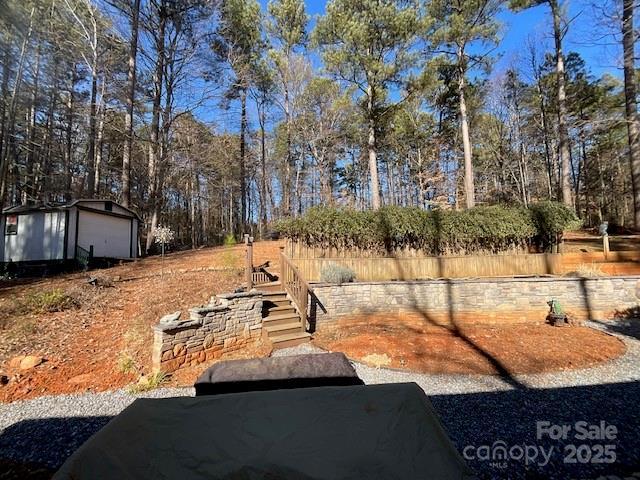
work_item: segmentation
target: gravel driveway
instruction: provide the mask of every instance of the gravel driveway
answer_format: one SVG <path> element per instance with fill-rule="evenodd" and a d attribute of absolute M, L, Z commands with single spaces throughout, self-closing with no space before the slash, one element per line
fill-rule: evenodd
<path fill-rule="evenodd" d="M 627 344 L 627 353 L 620 358 L 599 367 L 547 374 L 523 375 L 510 378 L 482 375 L 447 375 L 415 374 L 354 364 L 358 374 L 367 384 L 406 382 L 417 382 L 429 396 L 452 440 L 480 478 L 566 478 L 595 479 L 603 475 L 640 478 L 640 322 L 616 321 L 605 324 L 589 322 L 589 326 L 604 330 L 621 338 Z M 43 465 L 54 470 L 91 435 L 103 426 L 137 397 L 123 391 L 46 397 L 9 404 L 0 404 L 0 458 Z M 569 426 L 565 438 L 550 438 L 546 431 L 537 439 L 537 422 L 549 422 L 545 425 Z M 142 396 L 155 398 L 193 395 L 193 389 L 159 389 Z M 575 438 L 581 431 L 591 427 L 607 432 L 609 438 Z M 277 355 L 323 352 L 311 346 L 276 351 Z M 506 447 L 506 460 L 499 460 L 500 447 Z"/>

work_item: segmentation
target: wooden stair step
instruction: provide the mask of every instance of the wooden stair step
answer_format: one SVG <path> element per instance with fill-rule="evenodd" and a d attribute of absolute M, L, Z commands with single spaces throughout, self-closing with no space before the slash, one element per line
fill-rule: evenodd
<path fill-rule="evenodd" d="M 294 310 L 293 312 L 287 313 L 280 313 L 273 315 L 269 315 L 263 318 L 263 322 L 266 321 L 274 321 L 290 319 L 296 319 L 300 320 L 300 317 L 296 311 Z"/>
<path fill-rule="evenodd" d="M 311 336 L 308 332 L 301 332 L 292 333 L 274 336 L 270 338 L 274 349 L 278 349 L 292 347 L 305 343 L 310 342 Z"/>
<path fill-rule="evenodd" d="M 295 333 L 302 333 L 301 323 L 298 321 L 294 321 L 292 322 L 275 325 L 270 325 L 264 327 L 270 339 L 281 336 L 286 334 Z"/>
<path fill-rule="evenodd" d="M 272 282 L 272 283 L 257 285 L 255 288 L 265 294 L 278 293 L 284 293 L 280 282 Z"/>
<path fill-rule="evenodd" d="M 288 295 L 284 292 L 264 292 L 263 295 L 263 301 L 268 302 L 273 302 L 289 300 Z"/>
<path fill-rule="evenodd" d="M 275 290 L 271 291 L 263 292 L 263 296 L 268 297 L 280 295 L 286 295 L 286 291 L 285 291 L 281 289 L 279 290 Z"/>
<path fill-rule="evenodd" d="M 265 310 L 276 307 L 288 307 L 292 305 L 291 301 L 287 298 L 288 299 L 276 300 L 264 300 L 263 305 L 263 310 Z"/>
<path fill-rule="evenodd" d="M 269 307 L 267 307 L 267 309 L 270 314 L 273 313 L 278 312 L 282 313 L 295 312 L 295 308 L 290 302 L 288 305 L 284 305 Z"/>
<path fill-rule="evenodd" d="M 274 320 L 268 317 L 263 318 L 263 329 L 267 327 L 286 324 L 290 323 L 294 321 L 300 322 L 300 318 L 297 316 L 293 317 L 288 317 Z"/>

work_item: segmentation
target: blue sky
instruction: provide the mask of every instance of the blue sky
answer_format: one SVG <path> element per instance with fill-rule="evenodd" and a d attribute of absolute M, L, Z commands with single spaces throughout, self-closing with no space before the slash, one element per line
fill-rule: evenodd
<path fill-rule="evenodd" d="M 499 49 L 501 57 L 496 66 L 498 70 L 507 66 L 522 48 L 528 37 L 532 35 L 546 40 L 550 49 L 551 45 L 550 15 L 548 7 L 543 5 L 517 13 L 506 11 L 500 15 L 500 19 L 503 24 L 503 40 Z M 565 42 L 565 51 L 579 51 L 596 76 L 606 72 L 616 75 L 620 74 L 613 66 L 613 58 L 617 53 L 615 49 L 592 45 L 593 41 L 590 29 L 594 24 L 593 13 L 586 0 L 567 0 L 569 7 L 569 18 L 577 18 L 572 24 Z M 305 0 L 307 11 L 311 16 L 324 14 L 326 0 Z M 266 11 L 268 0 L 260 0 L 262 7 Z"/>
<path fill-rule="evenodd" d="M 529 37 L 535 38 L 541 53 L 546 50 L 551 51 L 553 47 L 549 9 L 545 4 L 517 13 L 505 10 L 499 18 L 504 27 L 501 33 L 502 39 L 496 53 L 498 57 L 493 69 L 493 74 L 498 74 L 516 62 L 524 60 L 526 42 Z M 615 65 L 618 51 L 615 47 L 603 46 L 601 40 L 599 45 L 595 45 L 594 16 L 588 0 L 567 0 L 569 7 L 569 18 L 575 18 L 571 25 L 564 44 L 565 53 L 575 50 L 581 54 L 592 74 L 599 77 L 606 72 L 619 77 L 623 74 Z M 206 113 L 201 110 L 199 115 L 206 121 L 214 121 L 221 130 L 237 130 L 237 112 L 235 106 L 226 111 L 204 109 Z M 313 17 L 324 13 L 327 0 L 305 0 L 308 14 Z M 265 13 L 267 8 L 268 0 L 259 0 Z M 314 63 L 319 64 L 318 56 L 314 53 Z M 250 111 L 254 106 L 249 105 Z"/>

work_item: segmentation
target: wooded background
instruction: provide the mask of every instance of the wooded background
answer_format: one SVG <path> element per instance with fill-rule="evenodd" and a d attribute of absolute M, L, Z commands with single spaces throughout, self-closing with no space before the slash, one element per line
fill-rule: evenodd
<path fill-rule="evenodd" d="M 636 0 L 579 1 L 595 20 L 593 41 L 620 45 L 623 57 L 611 59 L 622 73 L 595 76 L 580 55 L 562 48 L 566 33 L 581 19 L 571 18 L 564 0 L 328 0 L 325 14 L 311 20 L 302 0 L 272 0 L 264 11 L 257 0 L 0 0 L 0 206 L 63 201 L 86 197 L 110 198 L 129 206 L 143 217 L 147 250 L 153 245 L 151 231 L 159 224 L 176 230 L 178 246 L 193 247 L 219 243 L 227 234 L 265 236 L 273 219 L 297 215 L 318 204 L 368 209 L 388 205 L 459 209 L 494 203 L 523 204 L 547 199 L 562 200 L 591 226 L 603 220 L 625 227 L 640 226 L 640 126 L 637 109 Z M 551 41 L 531 36 L 507 70 L 491 72 L 502 31 L 497 16 L 504 9 L 520 10 L 540 5 L 546 9 Z M 235 128 L 223 129 L 211 112 L 211 106 L 237 116 Z"/>

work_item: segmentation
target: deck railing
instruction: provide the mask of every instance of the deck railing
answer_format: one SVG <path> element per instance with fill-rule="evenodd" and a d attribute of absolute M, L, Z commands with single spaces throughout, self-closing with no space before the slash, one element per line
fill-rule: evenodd
<path fill-rule="evenodd" d="M 91 246 L 89 250 L 87 250 L 80 246 L 76 244 L 75 255 L 75 259 L 81 267 L 85 270 L 89 268 L 91 261 L 93 257 L 93 246 Z"/>
<path fill-rule="evenodd" d="M 309 300 L 309 295 L 311 290 L 308 284 L 297 268 L 284 253 L 284 246 L 280 251 L 280 281 L 282 286 L 291 298 L 301 318 L 301 329 L 304 333 L 307 328 L 307 316 Z"/>
<path fill-rule="evenodd" d="M 267 284 L 273 281 L 269 273 L 264 270 L 263 268 L 259 267 L 254 267 L 252 273 L 252 283 L 255 287 L 255 285 L 262 285 Z"/>

